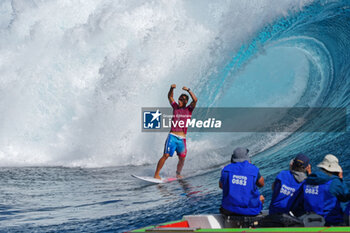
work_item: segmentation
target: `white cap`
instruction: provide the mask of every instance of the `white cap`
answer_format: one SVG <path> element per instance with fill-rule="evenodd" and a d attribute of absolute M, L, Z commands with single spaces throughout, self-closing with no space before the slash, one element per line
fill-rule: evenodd
<path fill-rule="evenodd" d="M 331 154 L 327 154 L 324 158 L 322 162 L 316 166 L 324 169 L 330 172 L 342 172 L 342 169 L 337 158 L 337 157 Z"/>

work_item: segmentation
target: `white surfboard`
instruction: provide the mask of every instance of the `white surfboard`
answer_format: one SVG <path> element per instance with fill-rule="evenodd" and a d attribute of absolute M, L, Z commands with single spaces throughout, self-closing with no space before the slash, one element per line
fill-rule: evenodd
<path fill-rule="evenodd" d="M 170 178 L 163 178 L 160 180 L 153 177 L 147 176 L 139 176 L 132 174 L 131 176 L 138 179 L 148 182 L 152 183 L 156 183 L 160 184 L 161 183 L 165 183 L 177 180 L 178 179 L 174 177 Z"/>

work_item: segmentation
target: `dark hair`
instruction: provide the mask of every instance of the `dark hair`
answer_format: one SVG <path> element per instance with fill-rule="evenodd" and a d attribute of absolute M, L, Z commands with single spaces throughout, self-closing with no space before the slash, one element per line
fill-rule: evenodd
<path fill-rule="evenodd" d="M 292 170 L 302 172 L 306 172 L 306 168 L 303 167 L 303 164 L 300 163 L 294 160 L 292 166 Z"/>
<path fill-rule="evenodd" d="M 187 103 L 189 99 L 189 96 L 186 94 L 181 94 L 179 98 L 183 96 L 184 98 L 185 96 Z"/>

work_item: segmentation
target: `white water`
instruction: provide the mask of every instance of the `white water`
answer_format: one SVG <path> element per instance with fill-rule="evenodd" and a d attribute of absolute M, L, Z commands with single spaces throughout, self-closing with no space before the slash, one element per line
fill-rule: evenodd
<path fill-rule="evenodd" d="M 92 0 L 80 1 L 58 0 L 2 0 L 0 6 L 0 166 L 47 165 L 77 166 L 92 167 L 130 165 L 137 165 L 156 162 L 161 154 L 166 134 L 151 134 L 141 133 L 141 107 L 168 106 L 166 95 L 170 84 L 175 83 L 179 86 L 174 93 L 176 98 L 180 93 L 180 88 L 184 85 L 191 87 L 195 93 L 205 93 L 205 85 L 202 90 L 195 89 L 223 67 L 230 57 L 243 43 L 247 42 L 265 25 L 282 16 L 287 16 L 289 11 L 298 11 L 311 1 L 281 1 L 275 0 L 257 1 L 182 1 L 178 0 L 150 1 L 122 1 Z M 215 148 L 218 144 L 200 140 L 193 143 L 189 134 L 188 148 L 193 158 L 200 156 L 201 151 Z M 298 93 L 289 93 L 295 102 L 303 91 L 301 87 Z M 262 104 L 271 104 L 271 99 L 262 100 Z M 204 158 L 215 160 L 216 156 L 208 155 Z M 200 95 L 198 106 L 207 106 L 207 103 L 200 102 Z M 303 85 L 293 81 L 292 86 Z"/>

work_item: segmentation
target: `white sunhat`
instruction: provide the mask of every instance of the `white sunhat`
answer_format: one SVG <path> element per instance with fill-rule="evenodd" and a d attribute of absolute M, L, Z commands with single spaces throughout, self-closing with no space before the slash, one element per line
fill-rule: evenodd
<path fill-rule="evenodd" d="M 330 172 L 342 172 L 342 169 L 337 158 L 337 157 L 331 154 L 327 154 L 324 158 L 322 162 L 316 166 L 324 169 Z"/>

